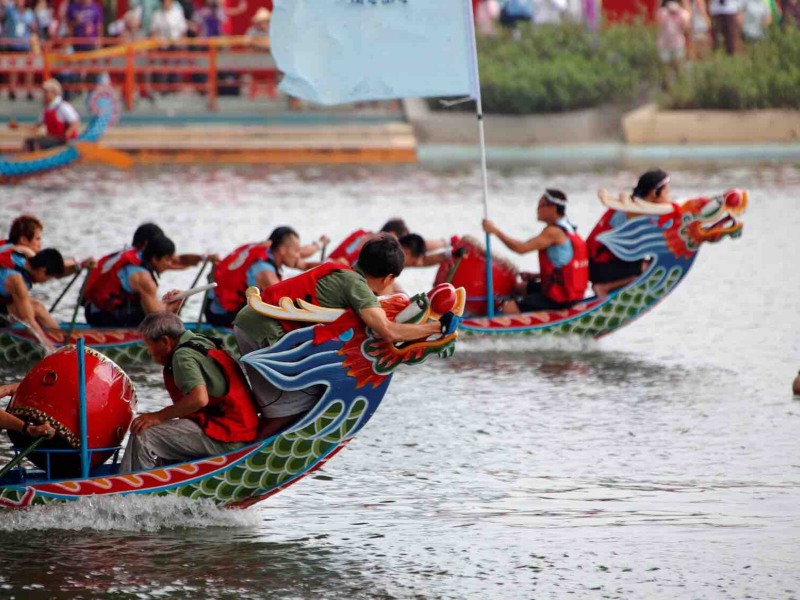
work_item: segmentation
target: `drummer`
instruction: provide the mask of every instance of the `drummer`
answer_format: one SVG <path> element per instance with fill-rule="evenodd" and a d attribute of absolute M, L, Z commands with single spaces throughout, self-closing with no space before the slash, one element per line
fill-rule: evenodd
<path fill-rule="evenodd" d="M 39 425 L 34 425 L 22 420 L 15 416 L 5 411 L 0 409 L 0 429 L 19 432 L 29 437 L 36 438 L 45 436 L 51 438 L 55 433 L 55 429 L 50 425 L 46 423 Z M 12 384 L 0 385 L 0 398 L 11 396 L 14 394 L 19 384 Z"/>
<path fill-rule="evenodd" d="M 19 320 L 29 326 L 48 350 L 55 350 L 47 338 L 43 329 L 58 329 L 58 324 L 43 304 L 38 300 L 31 298 L 29 291 L 33 284 L 43 283 L 64 273 L 64 260 L 59 251 L 49 247 L 26 259 L 21 265 L 14 261 L 7 255 L 0 255 L 0 320 Z"/>
<path fill-rule="evenodd" d="M 164 382 L 172 401 L 171 405 L 158 411 L 140 414 L 132 422 L 131 435 L 121 465 L 121 472 L 152 469 L 161 461 L 174 462 L 194 459 L 232 451 L 255 439 L 259 420 L 251 390 L 237 362 L 221 347 L 222 343 L 186 330 L 179 317 L 169 312 L 156 312 L 148 315 L 140 325 L 139 330 L 149 353 L 155 362 L 163 366 Z"/>

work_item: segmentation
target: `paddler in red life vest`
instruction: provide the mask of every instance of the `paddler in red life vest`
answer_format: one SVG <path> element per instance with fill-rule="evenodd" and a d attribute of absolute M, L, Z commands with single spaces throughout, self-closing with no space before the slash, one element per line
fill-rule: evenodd
<path fill-rule="evenodd" d="M 170 302 L 158 298 L 157 291 L 158 286 L 157 277 L 165 271 L 171 269 L 175 262 L 175 245 L 169 238 L 158 236 L 148 241 L 144 249 L 140 251 L 134 248 L 123 252 L 109 268 L 100 272 L 99 276 L 87 282 L 84 298 L 86 320 L 90 325 L 98 327 L 136 327 L 148 313 L 166 311 L 176 312 L 182 302 Z"/>
<path fill-rule="evenodd" d="M 275 229 L 266 242 L 247 244 L 239 247 L 216 264 L 213 273 L 217 287 L 210 292 L 205 314 L 208 324 L 227 327 L 232 325 L 237 313 L 245 306 L 246 300 L 245 292 L 248 287 L 254 286 L 259 288 L 262 292 L 283 279 L 283 266 L 296 268 L 301 259 L 301 248 L 299 234 L 290 227 L 283 226 Z"/>
<path fill-rule="evenodd" d="M 641 275 L 643 268 L 643 261 L 625 261 L 614 255 L 611 250 L 597 240 L 598 235 L 622 226 L 629 218 L 638 216 L 610 209 L 604 214 L 587 239 L 587 246 L 589 254 L 589 274 L 595 293 L 601 298 L 606 296 L 612 291 L 630 283 Z M 633 197 L 655 203 L 670 203 L 670 177 L 665 171 L 656 169 L 647 172 L 642 175 L 633 191 Z"/>
<path fill-rule="evenodd" d="M 62 98 L 62 86 L 56 79 L 48 79 L 41 85 L 44 93 L 44 104 L 45 108 L 39 121 L 33 128 L 34 132 L 44 125 L 47 134 L 26 139 L 24 145 L 26 151 L 31 152 L 64 145 L 69 141 L 77 138 L 80 124 L 80 118 L 74 107 Z"/>
<path fill-rule="evenodd" d="M 50 425 L 46 423 L 39 425 L 33 425 L 26 421 L 24 421 L 15 416 L 10 414 L 3 410 L 0 410 L 0 429 L 19 432 L 30 437 L 36 438 L 45 436 L 49 438 L 55 434 L 55 429 Z M 0 399 L 14 394 L 19 384 L 8 384 L 4 385 L 0 385 Z"/>
<path fill-rule="evenodd" d="M 29 291 L 34 284 L 43 283 L 63 274 L 65 269 L 63 258 L 58 250 L 48 247 L 30 258 L 15 256 L 10 252 L 0 254 L 0 321 L 5 320 L 10 321 L 12 317 L 25 323 L 30 327 L 43 345 L 49 350 L 55 349 L 45 334 L 45 329 L 58 329 L 58 324 L 40 301 L 31 298 Z"/>
<path fill-rule="evenodd" d="M 12 221 L 7 240 L 0 240 L 0 253 L 11 251 L 15 254 L 16 258 L 32 257 L 42 249 L 42 237 L 44 226 L 39 219 L 31 215 L 21 215 Z M 65 269 L 62 276 L 73 274 L 81 267 L 95 266 L 96 262 L 94 258 L 88 258 L 82 261 L 74 258 L 64 259 Z"/>
<path fill-rule="evenodd" d="M 131 434 L 121 465 L 121 473 L 155 468 L 160 462 L 179 462 L 232 451 L 255 439 L 259 420 L 252 394 L 238 363 L 220 347 L 222 343 L 186 330 L 179 316 L 169 312 L 150 313 L 138 327 L 149 353 L 155 362 L 163 366 L 164 383 L 172 401 L 171 405 L 158 411 L 141 414 L 133 420 Z"/>
<path fill-rule="evenodd" d="M 388 319 L 376 296 L 390 287 L 403 270 L 405 258 L 397 238 L 383 233 L 364 244 L 354 268 L 332 262 L 328 262 L 272 286 L 261 294 L 262 301 L 276 306 L 282 297 L 304 300 L 321 307 L 346 309 L 352 309 L 368 327 L 385 340 L 396 342 L 422 339 L 437 333 L 453 333 L 460 319 L 451 313 L 444 315 L 438 323 L 411 324 L 397 323 Z M 251 366 L 245 366 L 264 420 L 259 430 L 259 438 L 267 437 L 297 421 L 315 405 L 323 391 L 320 386 L 298 391 L 279 390 L 261 377 Z M 246 306 L 237 314 L 234 324 L 234 334 L 242 355 L 257 349 L 271 346 L 292 329 L 309 325 L 298 321 L 283 321 L 267 317 Z"/>
<path fill-rule="evenodd" d="M 483 221 L 484 232 L 496 235 L 508 248 L 521 255 L 538 250 L 540 269 L 540 275 L 528 275 L 518 291 L 521 297 L 506 301 L 501 309 L 504 314 L 566 308 L 583 299 L 588 282 L 588 265 L 586 244 L 566 218 L 567 197 L 562 191 L 548 188 L 540 198 L 537 209 L 537 219 L 547 224 L 540 234 L 526 241 L 519 241 L 505 234 L 489 219 Z"/>

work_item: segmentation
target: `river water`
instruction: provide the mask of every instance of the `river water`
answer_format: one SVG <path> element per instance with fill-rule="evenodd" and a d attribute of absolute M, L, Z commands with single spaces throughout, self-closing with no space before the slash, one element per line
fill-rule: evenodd
<path fill-rule="evenodd" d="M 676 198 L 738 186 L 751 192 L 743 238 L 703 247 L 691 274 L 668 299 L 643 319 L 601 341 L 504 339 L 461 341 L 454 357 L 399 371 L 380 409 L 354 442 L 314 476 L 245 512 L 175 501 L 129 498 L 0 515 L 0 596 L 19 598 L 683 598 L 798 598 L 800 553 L 800 405 L 791 393 L 791 382 L 800 367 L 800 318 L 797 311 L 800 167 L 776 166 L 688 169 L 672 172 Z M 480 232 L 480 179 L 475 168 L 432 170 L 411 166 L 370 168 L 173 167 L 124 173 L 87 169 L 60 172 L 0 192 L 0 227 L 21 211 L 39 214 L 46 222 L 45 242 L 80 256 L 110 252 L 128 241 L 135 226 L 148 219 L 160 223 L 182 251 L 228 251 L 238 244 L 264 238 L 275 225 L 293 224 L 308 241 L 326 232 L 336 240 L 358 227 L 374 228 L 397 214 L 427 238 Z M 624 170 L 546 171 L 529 168 L 491 171 L 492 218 L 514 236 L 527 237 L 539 230 L 533 216 L 537 195 L 545 185 L 563 188 L 570 196 L 570 215 L 585 235 L 602 212 L 593 190 L 630 188 L 638 173 Z M 166 401 L 155 366 L 130 369 L 144 409 L 156 409 Z M 402 275 L 403 286 L 414 291 L 429 287 L 434 272 L 418 270 Z M 166 274 L 162 289 L 189 285 L 195 272 Z M 63 281 L 40 290 L 42 297 L 55 298 Z M 22 376 L 0 366 L 0 383 Z M 536 260 L 525 257 L 516 262 L 533 269 Z M 67 301 L 58 312 L 67 319 L 72 309 Z"/>

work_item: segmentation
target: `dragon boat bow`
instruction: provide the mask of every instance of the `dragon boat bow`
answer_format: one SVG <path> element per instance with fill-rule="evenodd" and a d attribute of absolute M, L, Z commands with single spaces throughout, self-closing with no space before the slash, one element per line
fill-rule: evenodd
<path fill-rule="evenodd" d="M 729 190 L 717 196 L 690 199 L 679 205 L 652 204 L 625 196 L 615 199 L 602 190 L 598 194 L 605 207 L 640 216 L 632 217 L 622 226 L 601 235 L 597 238 L 620 258 L 627 261 L 647 261 L 647 266 L 638 278 L 604 298 L 590 297 L 565 309 L 486 317 L 485 253 L 476 240 L 466 237 L 458 244 L 465 252 L 464 256 L 442 263 L 435 282 L 448 281 L 467 290 L 467 316 L 460 325 L 462 332 L 477 334 L 572 335 L 600 338 L 630 323 L 650 310 L 670 294 L 688 273 L 702 244 L 717 242 L 726 237 L 739 238 L 743 225 L 738 219 L 747 208 L 747 193 L 741 190 Z M 500 298 L 512 290 L 518 275 L 516 268 L 507 261 L 495 260 L 493 264 L 494 289 Z"/>
<path fill-rule="evenodd" d="M 101 464 L 86 476 L 51 481 L 42 470 L 13 470 L 0 483 L 0 508 L 18 508 L 75 500 L 87 496 L 106 496 L 131 494 L 172 495 L 209 500 L 226 507 L 245 507 L 279 492 L 321 466 L 349 442 L 374 414 L 387 390 L 394 371 L 400 364 L 418 364 L 433 354 L 448 358 L 454 352 L 457 333 L 396 345 L 377 338 L 353 312 L 345 311 L 331 323 L 330 311 L 318 319 L 306 304 L 310 317 L 324 324 L 298 329 L 288 334 L 272 347 L 247 354 L 242 360 L 280 389 L 301 389 L 322 384 L 325 390 L 316 406 L 297 423 L 279 434 L 228 453 L 146 471 L 117 475 L 115 465 Z M 380 301 L 389 318 L 402 322 L 422 322 L 439 316 L 432 311 L 427 295 L 421 294 L 410 299 L 403 295 L 382 297 Z M 24 408 L 16 396 L 8 409 L 34 420 L 51 422 L 63 439 L 66 419 L 58 419 Z M 44 377 L 37 370 L 29 387 L 39 390 L 58 381 L 58 374 L 44 368 Z M 465 293 L 458 290 L 452 310 L 458 315 L 463 310 Z M 118 377 L 128 377 L 112 362 L 115 377 L 103 376 L 100 382 L 118 382 Z M 99 367 L 107 372 L 111 361 L 89 350 Z M 83 356 L 72 347 L 65 347 L 45 361 L 71 353 Z M 266 305 L 268 310 L 279 311 L 283 308 Z M 251 296 L 251 306 L 260 300 Z"/>

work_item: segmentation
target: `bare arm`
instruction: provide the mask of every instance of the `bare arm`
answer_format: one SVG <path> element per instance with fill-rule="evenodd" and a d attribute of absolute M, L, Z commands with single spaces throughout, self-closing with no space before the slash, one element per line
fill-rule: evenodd
<path fill-rule="evenodd" d="M 8 384 L 0 386 L 0 398 L 2 398 L 13 395 L 16 391 L 20 383 L 14 383 L 12 384 Z"/>
<path fill-rule="evenodd" d="M 70 140 L 73 136 L 77 136 L 79 128 L 79 123 L 77 120 L 76 122 L 70 123 L 67 128 L 65 132 L 65 137 Z"/>
<path fill-rule="evenodd" d="M 280 281 L 276 273 L 269 269 L 264 269 L 257 274 L 256 279 L 256 285 L 259 289 L 263 291 Z"/>
<path fill-rule="evenodd" d="M 443 238 L 439 239 L 425 239 L 425 248 L 426 252 L 431 252 L 437 250 L 441 250 L 449 246 L 449 244 L 447 240 Z"/>
<path fill-rule="evenodd" d="M 186 417 L 207 406 L 209 399 L 207 389 L 205 385 L 198 385 L 191 390 L 188 395 L 183 396 L 179 401 L 156 412 L 139 415 L 133 422 L 131 428 L 132 433 L 139 434 L 150 427 L 167 421 L 173 419 Z"/>
<path fill-rule="evenodd" d="M 54 346 L 38 323 L 28 289 L 21 274 L 13 274 L 6 279 L 6 289 L 11 295 L 15 316 L 26 323 L 35 331 L 45 347 L 51 351 L 55 350 Z"/>
<path fill-rule="evenodd" d="M 139 294 L 141 298 L 141 303 L 145 313 L 148 314 L 161 311 L 169 310 L 169 307 L 157 297 L 157 285 L 149 273 L 140 271 L 131 275 L 129 279 L 131 290 Z"/>
<path fill-rule="evenodd" d="M 413 324 L 397 323 L 389 320 L 383 308 L 375 307 L 362 309 L 359 314 L 364 323 L 374 331 L 383 339 L 392 343 L 422 339 L 434 334 L 440 333 L 441 329 L 441 325 L 436 321 L 420 324 Z"/>
<path fill-rule="evenodd" d="M 539 235 L 524 241 L 518 240 L 509 236 L 500 230 L 490 220 L 484 220 L 484 230 L 488 233 L 493 233 L 511 250 L 519 254 L 525 254 L 531 252 L 545 249 L 554 244 L 559 244 L 564 242 L 566 238 L 564 233 L 560 228 L 553 226 L 546 227 Z"/>

